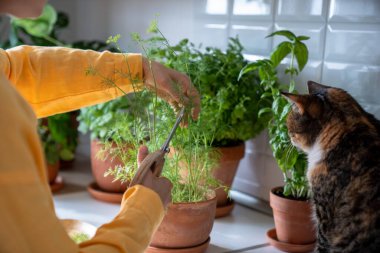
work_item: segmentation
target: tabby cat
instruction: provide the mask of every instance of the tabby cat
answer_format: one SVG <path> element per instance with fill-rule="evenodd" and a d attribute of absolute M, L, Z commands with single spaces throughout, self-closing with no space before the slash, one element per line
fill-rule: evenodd
<path fill-rule="evenodd" d="M 380 252 L 380 122 L 372 115 L 364 111 L 362 107 L 348 93 L 341 89 L 326 86 L 310 81 L 308 83 L 309 94 L 301 95 L 286 93 L 282 93 L 293 105 L 287 120 L 288 131 L 293 144 L 308 154 L 308 170 L 307 174 L 311 188 L 317 231 L 317 243 L 315 251 L 319 253 L 325 252 L 334 253 L 359 252 L 359 253 Z"/>

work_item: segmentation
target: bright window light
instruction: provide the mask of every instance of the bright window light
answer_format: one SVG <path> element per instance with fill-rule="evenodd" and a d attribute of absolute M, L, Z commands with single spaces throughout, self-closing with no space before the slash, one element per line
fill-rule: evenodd
<path fill-rule="evenodd" d="M 207 0 L 206 9 L 206 13 L 214 15 L 227 14 L 227 0 Z"/>

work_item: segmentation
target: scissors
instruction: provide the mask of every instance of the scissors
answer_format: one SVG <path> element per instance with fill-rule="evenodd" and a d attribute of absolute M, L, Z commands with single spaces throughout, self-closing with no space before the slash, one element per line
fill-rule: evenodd
<path fill-rule="evenodd" d="M 176 121 L 173 127 L 170 132 L 168 137 L 160 149 L 152 153 L 148 154 L 139 167 L 129 186 L 131 187 L 137 184 L 141 183 L 146 174 L 150 170 L 154 176 L 158 177 L 161 175 L 165 160 L 165 154 L 170 152 L 169 144 L 184 115 L 185 109 L 184 106 L 178 114 Z"/>

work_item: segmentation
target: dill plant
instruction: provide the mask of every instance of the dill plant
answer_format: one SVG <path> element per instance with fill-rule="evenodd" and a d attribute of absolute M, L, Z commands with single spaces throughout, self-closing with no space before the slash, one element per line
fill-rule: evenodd
<path fill-rule="evenodd" d="M 128 78 L 134 89 L 134 95 L 126 94 L 128 98 L 133 100 L 134 107 L 118 120 L 113 128 L 108 130 L 108 134 L 112 136 L 113 142 L 104 142 L 104 148 L 98 155 L 104 159 L 105 154 L 109 154 L 110 158 L 120 157 L 123 165 L 108 169 L 105 176 L 111 176 L 116 180 L 123 182 L 130 181 L 136 172 L 137 166 L 137 153 L 140 145 L 146 145 L 151 152 L 159 149 L 166 139 L 176 119 L 176 113 L 170 105 L 158 97 L 155 91 L 156 87 L 151 90 L 141 87 L 141 80 L 132 77 L 126 53 L 122 51 L 118 42 L 120 35 L 109 37 L 108 42 L 114 44 L 119 51 L 124 54 L 127 67 L 126 71 L 116 70 L 113 78 L 108 78 L 104 76 L 91 66 L 87 69 L 87 74 L 100 76 L 102 82 L 125 93 L 119 84 L 120 79 Z M 184 128 L 178 128 L 171 142 L 171 152 L 167 155 L 162 174 L 173 183 L 172 198 L 173 203 L 184 202 L 195 202 L 205 200 L 211 187 L 219 187 L 219 182 L 213 178 L 211 171 L 216 161 L 216 156 L 213 152 L 202 129 L 196 125 L 200 122 L 194 122 L 187 113 L 188 127 Z M 150 45 L 136 33 L 131 36 L 149 59 L 148 50 Z M 163 35 L 161 41 L 168 43 Z M 128 117 L 131 113 L 134 117 Z"/>

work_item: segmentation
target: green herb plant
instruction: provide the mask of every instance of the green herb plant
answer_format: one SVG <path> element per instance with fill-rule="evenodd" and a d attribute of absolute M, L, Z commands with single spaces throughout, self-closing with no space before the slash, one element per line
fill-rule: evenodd
<path fill-rule="evenodd" d="M 156 92 L 142 88 L 137 88 L 138 84 L 143 82 L 132 77 L 128 67 L 126 71 L 117 71 L 116 79 L 108 79 L 90 66 L 87 73 L 93 75 L 97 75 L 101 77 L 103 82 L 116 88 L 120 89 L 118 74 L 120 77 L 128 77 L 135 91 L 134 96 L 134 103 L 135 107 L 142 106 L 139 110 L 145 113 L 137 113 L 135 118 L 120 117 L 113 129 L 109 129 L 109 133 L 113 136 L 114 144 L 108 144 L 103 151 L 107 151 L 114 157 L 118 156 L 122 162 L 123 166 L 117 166 L 108 170 L 105 174 L 113 176 L 115 180 L 126 181 L 130 180 L 135 173 L 137 168 L 137 150 L 142 145 L 146 145 L 151 152 L 159 149 L 164 142 L 173 126 L 176 119 L 176 115 L 172 108 L 164 101 L 157 97 Z M 218 182 L 212 177 L 211 170 L 213 167 L 215 159 L 204 132 L 199 129 L 188 115 L 187 117 L 189 124 L 187 128 L 178 128 L 174 137 L 171 143 L 171 151 L 167 156 L 162 175 L 166 177 L 173 183 L 172 198 L 172 202 L 193 202 L 205 200 L 209 191 L 210 186 L 218 186 Z M 147 41 L 142 39 L 139 34 L 133 34 L 132 38 L 142 49 L 150 60 L 148 49 L 149 45 Z M 108 42 L 112 43 L 123 53 L 118 44 L 119 35 L 109 38 Z M 148 103 L 141 101 L 145 95 L 149 99 Z M 126 56 L 126 65 L 129 66 L 127 55 Z M 161 41 L 167 41 L 163 36 Z"/>
<path fill-rule="evenodd" d="M 58 152 L 56 151 L 59 150 L 59 144 L 53 137 L 47 126 L 43 124 L 42 120 L 39 120 L 38 127 L 38 132 L 40 136 L 42 142 L 42 146 L 45 154 L 47 164 L 52 165 L 56 164 L 59 160 L 60 157 Z"/>
<path fill-rule="evenodd" d="M 269 59 L 260 60 L 247 64 L 241 71 L 240 78 L 246 74 L 252 72 L 258 72 L 259 76 L 261 80 L 260 85 L 265 91 L 261 96 L 259 102 L 263 106 L 258 113 L 258 118 L 270 116 L 270 120 L 268 125 L 270 141 L 274 156 L 283 174 L 285 183 L 283 191 L 283 196 L 299 199 L 306 199 L 310 197 L 310 192 L 306 176 L 307 168 L 306 157 L 304 153 L 298 152 L 291 142 L 286 124 L 286 119 L 292 105 L 281 95 L 281 90 L 286 90 L 289 92 L 296 92 L 295 87 L 295 78 L 303 69 L 307 63 L 308 59 L 308 51 L 307 47 L 302 41 L 310 39 L 306 36 L 297 36 L 292 32 L 285 30 L 280 30 L 269 35 L 266 37 L 280 36 L 284 36 L 287 40 L 280 43 L 271 54 Z M 290 56 L 290 60 L 285 72 L 290 78 L 289 84 L 281 84 L 276 72 L 276 68 L 286 56 Z"/>
<path fill-rule="evenodd" d="M 69 235 L 72 240 L 76 243 L 78 244 L 88 240 L 90 239 L 90 236 L 87 234 L 83 232 L 75 232 Z"/>
<path fill-rule="evenodd" d="M 151 29 L 152 37 L 146 41 L 150 46 L 147 54 L 154 60 L 160 61 L 169 67 L 176 69 L 189 75 L 193 83 L 202 95 L 201 105 L 202 109 L 198 122 L 198 126 L 204 130 L 206 139 L 209 144 L 215 147 L 232 146 L 254 137 L 258 134 L 266 127 L 268 119 L 264 117 L 258 118 L 257 116 L 260 109 L 259 99 L 264 90 L 259 84 L 259 78 L 255 72 L 248 73 L 238 80 L 239 72 L 248 62 L 243 55 L 243 48 L 238 38 L 230 38 L 226 51 L 213 47 L 207 47 L 203 50 L 201 46 L 196 46 L 187 39 L 182 40 L 176 45 L 170 46 L 159 31 L 156 29 Z"/>

